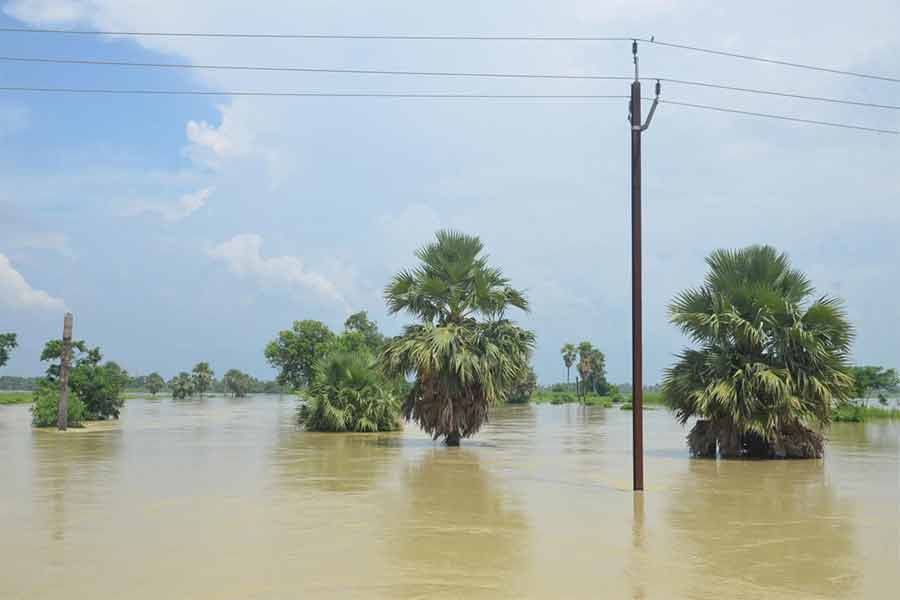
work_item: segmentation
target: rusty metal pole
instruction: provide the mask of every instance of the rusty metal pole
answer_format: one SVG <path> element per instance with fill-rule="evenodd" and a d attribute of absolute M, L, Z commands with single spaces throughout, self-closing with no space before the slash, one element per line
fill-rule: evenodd
<path fill-rule="evenodd" d="M 633 455 L 633 487 L 636 492 L 644 489 L 643 458 L 643 422 L 642 323 L 642 275 L 641 156 L 642 117 L 641 110 L 641 86 L 638 70 L 637 43 L 633 42 L 635 78 L 631 85 L 631 170 L 632 196 L 631 200 L 632 232 L 632 375 Z"/>
<path fill-rule="evenodd" d="M 72 351 L 72 341 L 73 315 L 70 313 L 66 313 L 64 318 L 63 341 L 63 346 L 61 359 L 60 380 L 60 399 L 58 405 L 58 430 L 63 431 L 67 430 L 68 408 L 68 384 L 70 363 Z"/>

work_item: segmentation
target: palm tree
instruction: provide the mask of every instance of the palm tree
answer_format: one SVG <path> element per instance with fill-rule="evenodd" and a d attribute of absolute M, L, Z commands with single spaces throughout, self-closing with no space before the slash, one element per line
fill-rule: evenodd
<path fill-rule="evenodd" d="M 214 373 L 213 371 L 207 362 L 200 362 L 192 369 L 193 386 L 195 391 L 202 397 L 205 392 L 210 388 L 214 378 Z"/>
<path fill-rule="evenodd" d="M 384 291 L 390 314 L 406 311 L 418 318 L 422 323 L 405 327 L 403 335 L 388 340 L 379 358 L 380 368 L 389 377 L 401 378 L 414 373 L 415 381 L 402 406 L 406 420 L 414 420 L 435 439 L 444 437 L 446 445 L 458 446 L 461 438 L 475 434 L 487 419 L 490 405 L 504 401 L 523 370 L 527 370 L 535 336 L 506 319 L 505 312 L 512 307 L 527 311 L 528 303 L 522 292 L 512 288 L 500 270 L 489 266 L 479 238 L 452 231 L 438 231 L 435 241 L 415 252 L 421 263 L 420 267 L 398 273 Z"/>
<path fill-rule="evenodd" d="M 699 419 L 687 438 L 694 456 L 715 456 L 717 447 L 721 456 L 792 457 L 821 457 L 823 449 L 823 430 L 830 422 L 832 405 L 851 396 L 853 380 L 848 373 L 847 357 L 854 334 L 839 300 L 825 296 L 809 301 L 815 289 L 803 273 L 792 268 L 788 257 L 767 246 L 752 246 L 738 251 L 717 250 L 706 260 L 710 270 L 702 287 L 683 291 L 670 305 L 670 318 L 699 347 L 683 351 L 666 374 L 663 389 L 667 401 L 683 425 L 691 416 Z"/>
<path fill-rule="evenodd" d="M 299 421 L 312 431 L 340 432 L 350 431 L 363 432 L 393 431 L 400 428 L 399 414 L 399 403 L 389 382 L 384 381 L 374 369 L 371 356 L 364 352 L 334 352 L 319 360 L 314 368 L 313 382 L 308 393 L 309 399 L 299 410 Z"/>
<path fill-rule="evenodd" d="M 570 343 L 565 343 L 561 349 L 562 358 L 567 370 L 567 387 L 570 381 L 570 369 L 575 362 L 577 355 L 575 346 Z"/>
<path fill-rule="evenodd" d="M 592 377 L 595 357 L 594 356 L 595 349 L 590 342 L 584 341 L 578 345 L 579 361 L 577 367 L 580 376 L 581 384 L 581 388 L 587 385 L 588 381 Z M 578 389 L 579 395 L 582 395 L 583 389 Z"/>

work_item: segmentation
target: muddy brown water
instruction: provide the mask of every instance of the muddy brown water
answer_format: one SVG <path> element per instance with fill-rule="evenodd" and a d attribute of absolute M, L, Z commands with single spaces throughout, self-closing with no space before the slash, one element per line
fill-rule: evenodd
<path fill-rule="evenodd" d="M 456 450 L 441 447 L 413 428 L 391 435 L 332 435 L 301 432 L 294 425 L 295 401 L 289 397 L 176 401 L 169 398 L 128 400 L 120 422 L 65 434 L 30 429 L 28 406 L 0 407 L 0 598 L 262 599 L 279 598 L 893 598 L 900 587 L 900 423 L 841 424 L 832 429 L 825 460 L 767 462 L 690 460 L 684 446 L 684 431 L 664 409 L 646 412 L 646 493 L 634 496 L 630 486 L 630 412 L 570 405 L 501 407 L 483 433 Z"/>

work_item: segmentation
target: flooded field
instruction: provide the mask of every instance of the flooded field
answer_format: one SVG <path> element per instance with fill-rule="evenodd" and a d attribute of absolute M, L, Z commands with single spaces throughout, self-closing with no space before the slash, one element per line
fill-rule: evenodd
<path fill-rule="evenodd" d="M 372 436 L 304 433 L 294 426 L 295 399 L 288 397 L 175 401 L 169 398 L 128 400 L 121 422 L 67 434 L 30 430 L 28 406 L 0 406 L 0 598 L 132 598 L 566 598 L 885 598 L 895 595 L 900 580 L 900 423 L 843 424 L 835 426 L 823 461 L 721 462 L 688 459 L 682 430 L 665 410 L 647 411 L 646 494 L 630 493 L 630 412 L 570 405 L 501 407 L 481 435 L 457 449 L 443 448 L 418 431 Z"/>

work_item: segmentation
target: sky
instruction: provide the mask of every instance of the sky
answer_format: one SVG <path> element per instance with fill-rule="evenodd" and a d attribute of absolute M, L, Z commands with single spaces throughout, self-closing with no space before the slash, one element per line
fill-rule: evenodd
<path fill-rule="evenodd" d="M 631 381 L 629 135 L 625 100 L 422 100 L 221 96 L 90 96 L 0 92 L 0 330 L 17 332 L 20 345 L 0 375 L 38 375 L 42 343 L 60 335 L 64 310 L 75 314 L 75 334 L 135 374 L 159 371 L 167 378 L 206 359 L 220 375 L 233 366 L 265 379 L 275 376 L 262 355 L 265 343 L 298 319 L 318 319 L 338 330 L 349 313 L 365 309 L 388 334 L 397 334 L 410 318 L 386 314 L 381 292 L 393 273 L 415 264 L 413 252 L 443 227 L 480 235 L 492 260 L 531 300 L 532 311 L 515 319 L 538 334 L 534 365 L 542 384 L 565 379 L 560 346 L 589 339 L 606 354 L 610 381 Z M 853 360 L 861 363 L 900 367 L 900 171 L 900 136 L 881 135 L 662 105 L 644 139 L 645 379 L 656 383 L 687 341 L 667 320 L 667 305 L 678 291 L 701 283 L 710 251 L 766 243 L 785 251 L 822 293 L 842 297 L 857 331 Z M 637 36 L 862 72 L 900 76 L 900 7 L 895 0 L 726 2 L 707 0 L 502 0 L 447 3 L 163 0 L 13 0 L 3 3 L 0 27 L 49 27 L 131 31 Z M 2 32 L 0 56 L 306 67 L 631 75 L 630 43 L 412 42 L 52 35 Z M 271 91 L 628 94 L 627 81 L 496 80 L 2 63 L 0 86 L 18 86 Z M 801 70 L 641 44 L 641 74 L 900 105 L 900 84 Z M 900 130 L 900 113 L 665 84 L 663 98 Z"/>

